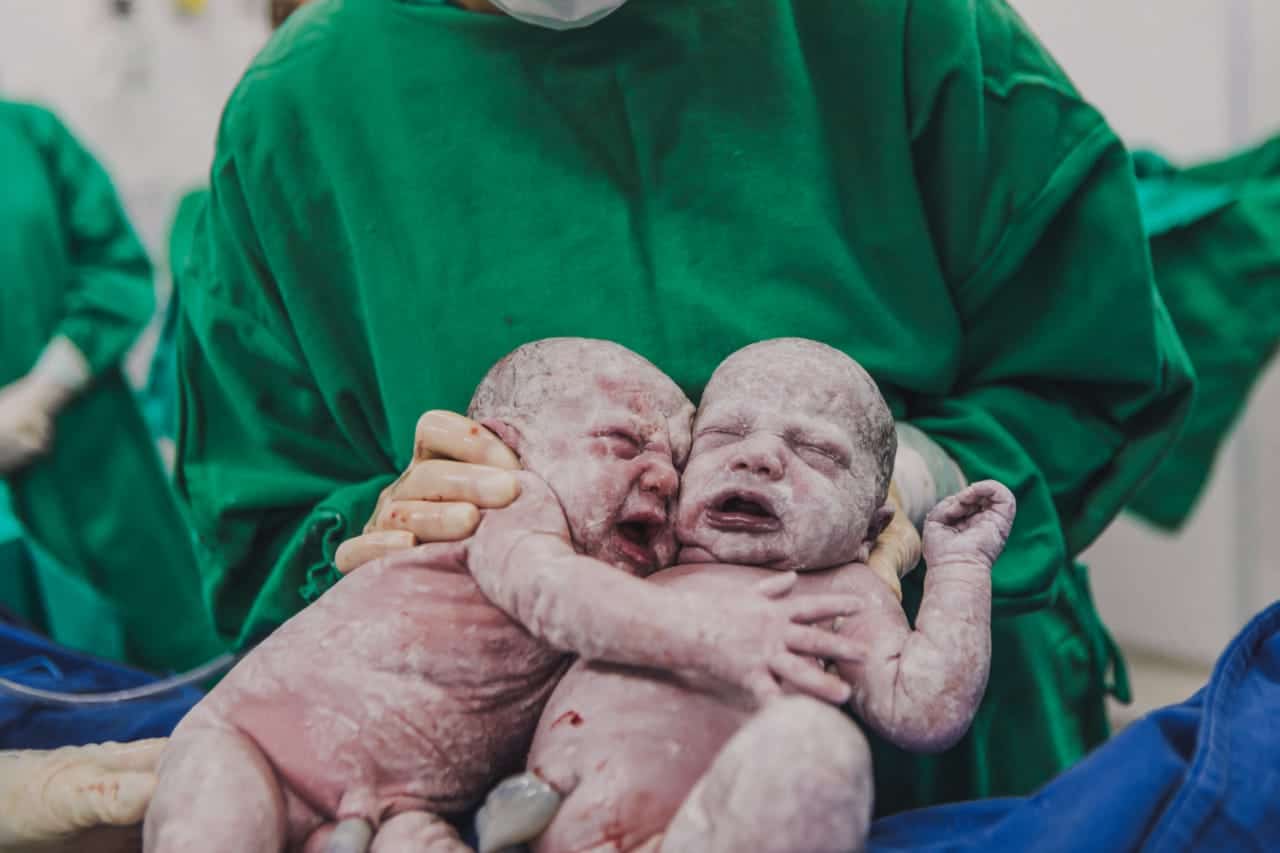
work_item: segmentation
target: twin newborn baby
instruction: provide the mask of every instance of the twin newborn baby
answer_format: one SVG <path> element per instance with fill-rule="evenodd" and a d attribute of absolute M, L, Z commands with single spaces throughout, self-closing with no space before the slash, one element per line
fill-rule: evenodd
<path fill-rule="evenodd" d="M 144 830 L 147 850 L 468 851 L 442 817 L 471 809 L 504 776 L 527 765 L 529 773 L 501 785 L 481 814 L 482 849 L 533 838 L 535 851 L 850 851 L 864 841 L 872 803 L 870 756 L 855 723 L 833 706 L 847 701 L 867 725 L 908 750 L 945 749 L 967 729 L 985 687 L 989 661 L 990 570 L 1013 523 L 1013 498 L 995 482 L 978 483 L 936 507 L 925 526 L 926 593 L 913 631 L 891 589 L 860 562 L 891 515 L 885 501 L 896 445 L 892 417 L 869 376 L 844 354 L 817 343 L 789 338 L 745 347 L 714 373 L 697 412 L 675 384 L 646 360 L 615 344 L 557 338 L 521 347 L 493 368 L 476 391 L 469 414 L 497 433 L 522 459 L 521 496 L 507 509 L 490 511 L 467 542 L 426 545 L 358 569 L 257 647 L 178 726 L 167 749 Z"/>

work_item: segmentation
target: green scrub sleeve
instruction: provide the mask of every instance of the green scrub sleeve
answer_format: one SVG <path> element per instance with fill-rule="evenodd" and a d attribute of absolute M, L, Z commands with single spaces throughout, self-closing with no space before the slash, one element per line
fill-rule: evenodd
<path fill-rule="evenodd" d="M 391 470 L 391 460 L 372 461 L 359 449 L 373 443 L 353 441 L 340 431 L 330 406 L 319 394 L 289 332 L 271 314 L 270 295 L 276 292 L 260 254 L 239 187 L 234 162 L 225 161 L 216 167 L 209 202 L 197 223 L 184 285 L 178 335 L 179 405 L 177 487 L 186 504 L 195 533 L 203 585 L 220 633 L 241 648 L 265 635 L 305 606 L 304 587 L 316 593 L 333 580 L 333 553 L 343 540 L 360 532 L 392 474 L 369 478 L 368 471 Z M 233 302 L 224 295 L 229 285 L 241 296 Z"/>
<path fill-rule="evenodd" d="M 970 479 L 993 478 L 1006 483 L 1018 495 L 1018 516 L 1004 556 L 992 572 L 995 608 L 1004 613 L 1035 609 L 1053 602 L 1064 567 L 1110 523 L 1170 447 L 1193 399 L 1194 380 L 1189 361 L 1154 286 L 1129 155 L 1095 111 L 1083 103 L 1006 5 L 979 19 L 980 38 L 947 31 L 958 16 L 934 15 L 927 4 L 915 4 L 916 49 L 938 52 L 978 50 L 983 56 L 917 65 L 922 68 L 982 67 L 998 62 L 1009 72 L 972 78 L 942 73 L 912 78 L 913 145 L 938 253 L 951 285 L 963 335 L 956 376 L 947 394 L 911 400 L 906 418 L 949 452 Z"/>
<path fill-rule="evenodd" d="M 94 376 L 120 362 L 152 315 L 155 306 L 151 264 L 129 221 L 107 174 L 55 116 L 42 110 L 42 121 L 34 128 L 54 186 L 72 263 L 64 316 L 55 333 L 71 340 L 84 355 Z"/>
<path fill-rule="evenodd" d="M 1280 135 L 1223 160 L 1181 170 L 1149 153 L 1136 163 L 1157 284 L 1200 378 L 1200 392 L 1178 443 L 1127 508 L 1158 527 L 1176 530 L 1188 521 L 1208 485 L 1217 457 L 1247 406 L 1250 395 L 1280 347 Z"/>

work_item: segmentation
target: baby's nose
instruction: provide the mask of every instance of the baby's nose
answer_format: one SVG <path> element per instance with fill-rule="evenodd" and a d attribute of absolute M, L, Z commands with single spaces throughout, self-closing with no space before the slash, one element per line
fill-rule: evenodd
<path fill-rule="evenodd" d="M 666 463 L 656 463 L 648 466 L 641 477 L 640 484 L 642 491 L 653 493 L 665 500 L 675 494 L 679 484 L 678 475 L 673 465 Z"/>
<path fill-rule="evenodd" d="M 761 436 L 747 439 L 739 443 L 735 449 L 730 464 L 731 470 L 738 473 L 748 473 L 774 480 L 781 479 L 785 472 L 785 461 L 782 451 L 781 442 L 774 438 Z"/>

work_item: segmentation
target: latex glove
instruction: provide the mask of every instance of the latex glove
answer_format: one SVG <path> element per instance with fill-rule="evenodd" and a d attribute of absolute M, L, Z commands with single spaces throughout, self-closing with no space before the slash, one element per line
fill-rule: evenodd
<path fill-rule="evenodd" d="M 88 850 L 109 852 L 137 849 L 141 835 L 141 823 L 156 783 L 155 768 L 167 739 L 154 739 L 127 743 L 109 743 L 63 748 L 50 751 L 0 751 L 0 852 L 11 853 Z"/>
<path fill-rule="evenodd" d="M 508 471 L 521 469 L 517 456 L 496 436 L 471 419 L 446 411 L 429 411 L 420 418 L 416 428 L 413 461 L 401 476 L 383 491 L 363 534 L 343 542 L 335 554 L 335 565 L 343 574 L 382 556 L 427 542 L 454 541 L 469 537 L 478 525 L 482 508 L 503 508 L 519 495 L 519 484 Z"/>
<path fill-rule="evenodd" d="M 69 339 L 59 336 L 51 340 L 32 369 L 22 378 L 0 389 L 0 475 L 8 474 L 23 467 L 48 450 L 52 441 L 55 417 L 61 409 L 88 386 L 92 378 L 88 362 L 80 351 Z"/>
<path fill-rule="evenodd" d="M 0 476 L 8 475 L 24 467 L 48 450 L 51 445 L 54 427 L 52 418 L 40 388 L 25 377 L 0 389 Z"/>
<path fill-rule="evenodd" d="M 921 558 L 921 537 L 905 511 L 900 493 L 895 483 L 891 482 L 887 502 L 894 511 L 894 517 L 877 538 L 866 563 L 889 587 L 900 602 L 902 598 L 901 577 L 913 570 Z"/>
<path fill-rule="evenodd" d="M 921 557 L 921 540 L 919 532 L 930 511 L 944 499 L 963 490 L 969 484 L 954 460 L 922 431 L 908 424 L 900 423 L 896 428 L 898 444 L 888 502 L 895 512 L 893 519 L 877 539 L 867 563 L 901 598 L 900 579 L 915 568 Z"/>

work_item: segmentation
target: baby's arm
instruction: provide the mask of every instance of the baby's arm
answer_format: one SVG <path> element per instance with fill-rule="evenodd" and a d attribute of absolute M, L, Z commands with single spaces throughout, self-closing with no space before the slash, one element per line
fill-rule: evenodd
<path fill-rule="evenodd" d="M 841 625 L 840 633 L 855 640 L 864 651 L 862 660 L 837 664 L 838 671 L 853 687 L 852 706 L 859 716 L 883 737 L 907 750 L 936 753 L 951 746 L 967 731 L 985 690 L 990 664 L 991 567 L 1005 545 L 1015 513 L 1014 497 L 1006 488 L 989 480 L 975 484 L 939 504 L 926 520 L 923 544 L 927 567 L 923 599 L 913 632 L 899 603 L 881 583 L 869 583 L 861 574 L 851 577 L 865 597 L 865 608 Z"/>
<path fill-rule="evenodd" d="M 487 512 L 469 550 L 470 573 L 488 598 L 538 637 L 554 647 L 590 660 L 700 674 L 748 691 L 761 701 L 780 695 L 779 679 L 804 693 L 833 702 L 847 701 L 849 689 L 840 679 L 812 665 L 808 658 L 846 659 L 854 648 L 852 642 L 812 624 L 852 611 L 857 599 L 846 594 L 787 599 L 795 575 L 782 575 L 740 595 L 715 599 L 651 584 L 603 562 L 574 552 L 560 505 L 548 487 L 537 477 L 521 472 L 522 495 L 510 508 Z"/>

